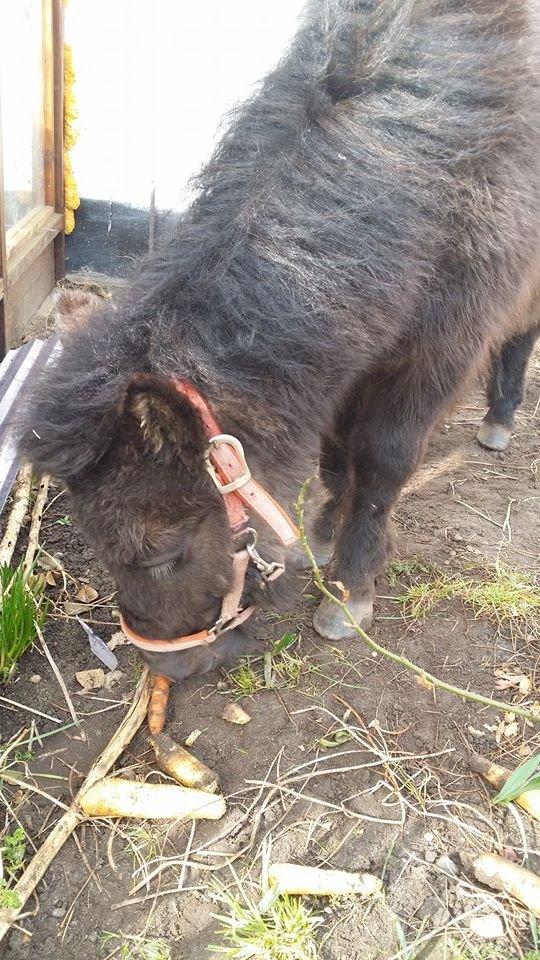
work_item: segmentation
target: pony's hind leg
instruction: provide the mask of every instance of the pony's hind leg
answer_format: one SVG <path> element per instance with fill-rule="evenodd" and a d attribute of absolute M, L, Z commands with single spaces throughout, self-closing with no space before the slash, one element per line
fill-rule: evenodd
<path fill-rule="evenodd" d="M 540 331 L 540 326 L 536 325 L 524 333 L 520 333 L 504 343 L 497 353 L 493 355 L 487 389 L 488 410 L 477 434 L 478 443 L 489 450 L 502 451 L 507 448 L 513 429 L 515 412 L 523 400 L 524 384 L 527 364 Z"/>

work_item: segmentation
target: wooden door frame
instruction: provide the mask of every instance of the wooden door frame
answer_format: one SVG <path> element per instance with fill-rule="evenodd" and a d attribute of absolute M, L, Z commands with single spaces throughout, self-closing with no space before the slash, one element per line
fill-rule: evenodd
<path fill-rule="evenodd" d="M 43 44 L 43 92 L 44 134 L 43 153 L 45 164 L 45 205 L 11 231 L 11 243 L 7 243 L 4 208 L 2 134 L 0 112 L 0 355 L 4 354 L 12 339 L 10 308 L 10 288 L 25 275 L 29 276 L 35 259 L 52 244 L 54 254 L 54 276 L 57 281 L 65 276 L 64 246 L 64 0 L 42 0 Z"/>

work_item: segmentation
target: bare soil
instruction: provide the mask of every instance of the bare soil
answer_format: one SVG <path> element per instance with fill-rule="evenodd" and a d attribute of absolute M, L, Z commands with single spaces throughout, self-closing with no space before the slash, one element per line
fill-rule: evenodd
<path fill-rule="evenodd" d="M 371 904 L 352 902 L 314 905 L 326 911 L 318 952 L 326 960 L 386 960 L 400 955 L 400 936 L 421 950 L 432 931 L 445 927 L 462 944 L 479 945 L 469 926 L 471 914 L 501 913 L 507 934 L 486 955 L 515 957 L 532 946 L 526 912 L 505 905 L 471 880 L 470 857 L 485 848 L 523 855 L 523 838 L 510 812 L 490 807 L 487 790 L 469 770 L 463 756 L 469 748 L 513 766 L 538 745 L 537 732 L 524 722 L 426 687 L 406 670 L 370 653 L 360 640 L 330 646 L 315 635 L 310 626 L 316 591 L 307 581 L 302 606 L 280 620 L 261 623 L 258 657 L 286 632 L 297 634 L 286 682 L 276 666 L 277 689 L 263 689 L 244 697 L 229 677 L 219 674 L 196 679 L 172 689 L 167 730 L 179 742 L 196 729 L 202 731 L 193 750 L 219 774 L 229 810 L 221 823 L 161 827 L 154 851 L 147 845 L 156 828 L 142 834 L 126 824 L 90 823 L 82 826 L 57 857 L 4 950 L 9 960 L 93 960 L 111 955 L 117 943 L 101 944 L 102 931 L 165 938 L 174 960 L 203 960 L 217 937 L 210 882 L 216 876 L 229 886 L 234 881 L 227 861 L 238 854 L 233 867 L 252 893 L 260 866 L 261 842 L 272 837 L 272 858 L 370 871 L 384 878 L 384 897 Z M 404 617 L 396 598 L 414 578 L 427 579 L 418 564 L 461 575 L 483 577 L 495 561 L 537 575 L 540 550 L 539 444 L 540 354 L 531 363 L 527 394 L 508 453 L 496 454 L 481 450 L 473 439 L 484 409 L 481 392 L 469 398 L 433 436 L 425 463 L 398 506 L 395 517 L 396 555 L 403 564 L 378 582 L 377 616 L 371 636 L 389 649 L 402 652 L 438 677 L 487 695 L 531 705 L 537 695 L 538 648 L 531 623 L 498 623 L 455 601 L 439 603 L 423 621 Z M 78 622 L 62 612 L 85 578 L 99 593 L 100 602 L 84 615 L 106 641 L 117 630 L 112 583 L 75 526 L 58 522 L 71 515 L 67 497 L 54 489 L 42 528 L 42 545 L 69 573 L 67 597 L 60 582 L 47 590 L 55 605 L 44 635 L 84 724 L 86 742 L 73 727 L 36 744 L 28 769 L 40 787 L 67 804 L 124 715 L 140 668 L 136 652 L 126 645 L 115 648 L 123 676 L 111 689 L 82 694 L 74 673 L 99 665 Z M 1 690 L 3 695 L 70 723 L 65 701 L 46 659 L 36 647 L 23 657 L 18 675 Z M 62 811 L 38 795 L 8 787 L 11 809 L 5 820 L 14 828 L 13 812 L 38 848 Z M 143 729 L 120 761 L 126 776 L 154 776 L 150 749 Z M 133 894 L 140 878 L 134 845 L 153 870 L 161 857 L 176 857 L 176 862 Z M 31 714 L 2 704 L 1 742 L 31 721 Z M 531 693 L 496 689 L 496 669 L 531 679 Z M 236 697 L 253 719 L 245 726 L 233 726 L 220 718 L 225 704 Z M 524 818 L 530 867 L 540 869 L 540 835 Z M 325 748 L 318 741 L 331 738 L 344 716 L 358 738 Z M 39 732 L 53 730 L 56 724 L 37 717 Z M 441 855 L 453 859 L 453 875 L 446 873 Z M 262 662 L 256 660 L 252 668 L 263 684 Z M 181 869 L 185 850 L 190 866 Z"/>

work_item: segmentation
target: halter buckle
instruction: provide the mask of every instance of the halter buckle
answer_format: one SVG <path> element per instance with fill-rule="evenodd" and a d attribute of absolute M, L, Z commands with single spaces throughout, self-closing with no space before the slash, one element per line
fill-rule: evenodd
<path fill-rule="evenodd" d="M 251 473 L 246 461 L 244 450 L 242 444 L 236 437 L 226 434 L 218 434 L 208 439 L 208 446 L 205 458 L 205 463 L 206 469 L 220 493 L 224 496 L 237 490 L 243 486 L 251 480 Z M 243 471 L 240 476 L 225 484 L 222 483 L 212 462 L 211 463 L 212 447 L 222 443 L 231 447 L 239 460 Z"/>

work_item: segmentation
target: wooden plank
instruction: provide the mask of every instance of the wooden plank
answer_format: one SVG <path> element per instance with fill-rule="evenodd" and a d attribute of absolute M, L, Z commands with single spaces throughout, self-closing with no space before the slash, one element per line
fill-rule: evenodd
<path fill-rule="evenodd" d="M 55 207 L 55 161 L 54 144 L 55 130 L 54 73 L 53 26 L 53 0 L 42 0 L 43 57 L 43 112 L 45 195 L 45 204 Z"/>
<path fill-rule="evenodd" d="M 50 0 L 51 4 L 52 18 L 53 81 L 54 133 L 53 143 L 54 159 L 54 179 L 55 211 L 64 217 L 64 4 L 63 0 Z M 62 223 L 62 230 L 55 239 L 54 248 L 55 270 L 55 277 L 57 281 L 65 278 L 65 236 Z"/>
<path fill-rule="evenodd" d="M 43 249 L 53 242 L 58 233 L 63 230 L 63 214 L 57 213 L 50 207 L 45 207 L 34 215 L 17 229 L 15 241 L 11 232 L 8 238 L 9 245 L 7 261 L 8 281 L 10 288 Z"/>
<path fill-rule="evenodd" d="M 7 308 L 6 304 L 7 296 L 6 263 L 7 263 L 6 240 L 4 199 L 3 168 L 2 124 L 1 119 L 1 103 L 0 106 L 0 282 L 1 288 L 0 311 L 0 360 L 5 355 L 6 347 L 9 337 L 9 332 L 7 328 Z"/>
<path fill-rule="evenodd" d="M 54 87 L 53 94 L 54 116 L 54 170 L 55 210 L 59 213 L 64 213 L 64 5 L 63 0 L 52 0 L 52 39 L 53 61 L 53 81 Z"/>
<path fill-rule="evenodd" d="M 49 295 L 55 284 L 54 267 L 54 253 L 53 244 L 49 244 L 27 267 L 14 285 L 10 284 L 9 316 L 11 335 L 10 346 L 17 346 L 23 338 L 32 333 L 31 322 L 44 301 Z"/>

